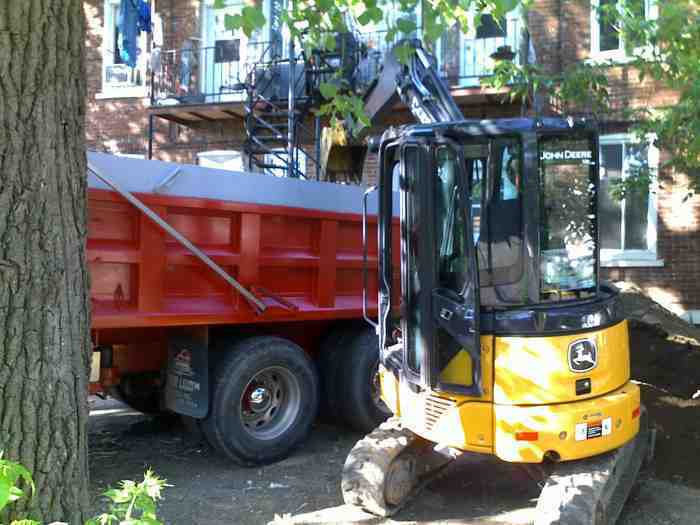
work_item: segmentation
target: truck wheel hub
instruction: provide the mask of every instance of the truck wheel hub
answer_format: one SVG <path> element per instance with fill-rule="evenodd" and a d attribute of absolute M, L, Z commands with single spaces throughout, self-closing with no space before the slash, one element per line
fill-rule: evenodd
<path fill-rule="evenodd" d="M 239 410 L 244 429 L 256 439 L 267 440 L 280 438 L 294 422 L 301 408 L 301 387 L 298 379 L 288 368 L 281 366 L 271 366 L 256 373 L 249 382 L 240 399 Z"/>
<path fill-rule="evenodd" d="M 257 413 L 265 411 L 269 406 L 271 402 L 272 398 L 270 390 L 264 387 L 258 387 L 253 389 L 249 397 L 250 407 L 252 411 Z"/>

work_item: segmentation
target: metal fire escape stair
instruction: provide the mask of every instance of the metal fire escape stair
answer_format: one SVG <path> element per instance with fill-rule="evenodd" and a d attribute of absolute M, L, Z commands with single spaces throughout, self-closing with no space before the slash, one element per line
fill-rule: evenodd
<path fill-rule="evenodd" d="M 247 156 L 250 170 L 292 177 L 307 177 L 299 168 L 299 155 L 309 155 L 302 147 L 304 136 L 303 121 L 311 107 L 311 97 L 306 93 L 305 62 L 299 57 L 292 66 L 289 59 L 281 59 L 271 56 L 272 48 L 268 48 L 261 59 L 248 72 L 245 127 L 246 135 L 244 150 Z M 289 82 L 293 83 L 294 100 L 289 104 Z M 290 70 L 294 71 L 295 78 L 291 78 Z"/>
<path fill-rule="evenodd" d="M 319 108 L 321 99 L 318 90 L 321 81 L 330 77 L 340 68 L 347 69 L 346 47 L 343 43 L 335 52 L 313 51 L 308 58 L 304 53 L 297 54 L 293 64 L 286 58 L 279 58 L 278 46 L 268 46 L 258 61 L 249 70 L 246 80 L 247 91 L 245 124 L 246 136 L 243 149 L 248 157 L 248 170 L 292 177 L 306 177 L 307 173 L 301 173 L 304 164 L 309 172 L 318 172 L 320 154 L 318 147 L 313 151 L 303 148 L 303 145 L 318 144 L 320 139 L 320 120 L 316 118 L 313 130 L 305 123 L 313 110 Z M 291 104 L 289 98 L 290 92 L 294 95 Z M 290 81 L 293 85 L 290 91 Z"/>

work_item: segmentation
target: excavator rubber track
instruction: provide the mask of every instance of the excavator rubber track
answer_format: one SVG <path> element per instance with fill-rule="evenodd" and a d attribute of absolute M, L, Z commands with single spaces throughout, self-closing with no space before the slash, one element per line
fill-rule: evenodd
<path fill-rule="evenodd" d="M 556 466 L 547 479 L 538 500 L 534 525 L 615 525 L 643 464 L 650 461 L 653 454 L 654 432 L 650 430 L 646 411 L 642 410 L 640 417 L 640 431 L 633 440 L 616 450 L 588 459 L 561 463 Z"/>
<path fill-rule="evenodd" d="M 350 452 L 344 464 L 341 487 L 345 503 L 359 507 L 377 516 L 390 516 L 398 511 L 430 481 L 438 475 L 452 459 L 433 451 L 433 444 L 423 440 L 407 429 L 402 428 L 398 418 L 390 418 L 358 442 Z"/>

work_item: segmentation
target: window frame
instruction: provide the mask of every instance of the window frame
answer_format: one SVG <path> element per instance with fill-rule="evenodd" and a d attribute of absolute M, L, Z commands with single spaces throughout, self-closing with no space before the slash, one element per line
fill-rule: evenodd
<path fill-rule="evenodd" d="M 119 6 L 120 0 L 103 0 L 102 38 L 101 55 L 101 92 L 95 95 L 97 99 L 112 98 L 142 98 L 147 96 L 148 76 L 148 61 L 145 54 L 149 51 L 147 34 L 142 32 L 139 38 L 139 45 L 144 51 L 139 58 L 135 69 L 140 70 L 143 85 L 129 85 L 121 86 L 107 83 L 107 67 L 114 64 L 114 56 L 115 52 L 114 45 Z"/>
<path fill-rule="evenodd" d="M 208 168 L 239 172 L 246 171 L 246 161 L 243 151 L 235 150 L 207 150 L 196 153 L 197 165 Z M 223 164 L 228 161 L 232 161 L 240 158 L 241 165 L 240 169 L 235 170 L 221 166 L 214 166 L 213 164 Z M 224 163 L 218 163 L 215 159 L 220 159 L 224 160 Z M 202 165 L 202 160 L 204 160 L 206 164 L 209 160 L 209 165 Z"/>
<path fill-rule="evenodd" d="M 631 60 L 635 56 L 645 54 L 647 47 L 638 47 L 633 50 L 632 56 L 627 54 L 625 48 L 624 40 L 620 34 L 619 39 L 619 45 L 617 49 L 605 50 L 600 49 L 600 26 L 598 14 L 598 9 L 600 5 L 600 0 L 591 0 L 590 4 L 590 57 L 594 60 L 613 60 L 617 62 L 623 62 Z M 644 0 L 645 20 L 656 20 L 658 17 L 658 5 L 657 0 Z M 620 0 L 617 0 L 618 7 Z"/>
<path fill-rule="evenodd" d="M 647 163 L 651 173 L 651 178 L 647 208 L 647 249 L 614 249 L 602 247 L 602 231 L 600 237 L 600 263 L 602 267 L 663 266 L 663 261 L 658 259 L 658 174 L 659 154 L 658 149 L 653 143 L 654 136 L 648 136 L 647 141 Z M 626 178 L 629 173 L 627 146 L 633 144 L 638 144 L 637 138 L 627 133 L 605 134 L 599 137 L 599 159 L 602 159 L 602 147 L 608 145 L 622 145 L 622 179 Z M 626 198 L 621 203 L 621 237 L 624 246 L 625 218 Z M 602 164 L 599 168 L 602 179 Z"/>

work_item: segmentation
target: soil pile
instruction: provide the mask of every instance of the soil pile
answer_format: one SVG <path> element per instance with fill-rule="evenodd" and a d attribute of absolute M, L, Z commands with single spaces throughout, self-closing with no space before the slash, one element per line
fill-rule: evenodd
<path fill-rule="evenodd" d="M 631 325 L 630 340 L 632 378 L 641 384 L 643 402 L 649 411 L 652 422 L 657 430 L 656 451 L 652 474 L 658 478 L 700 487 L 700 329 L 688 323 L 648 297 L 636 286 L 623 283 L 615 283 L 621 290 L 626 313 Z"/>

